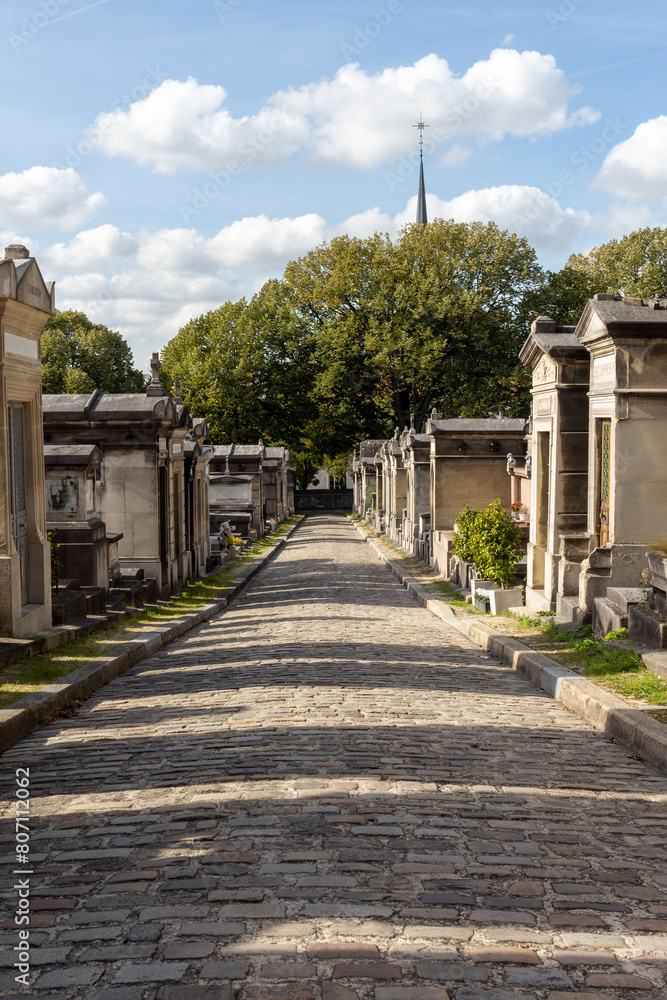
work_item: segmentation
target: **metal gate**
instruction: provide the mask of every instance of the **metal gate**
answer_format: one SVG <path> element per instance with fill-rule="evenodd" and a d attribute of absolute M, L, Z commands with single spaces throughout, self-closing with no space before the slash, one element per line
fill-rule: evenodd
<path fill-rule="evenodd" d="M 23 403 L 10 403 L 8 407 L 9 442 L 11 482 L 11 525 L 13 539 L 20 561 L 21 605 L 28 604 L 28 553 L 26 481 L 25 464 L 25 412 Z"/>

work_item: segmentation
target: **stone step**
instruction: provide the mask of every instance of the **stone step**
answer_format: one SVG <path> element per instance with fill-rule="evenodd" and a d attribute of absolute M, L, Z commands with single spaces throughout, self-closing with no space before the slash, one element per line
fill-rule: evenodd
<path fill-rule="evenodd" d="M 639 588 L 620 587 L 616 588 L 608 588 L 606 596 L 607 600 L 625 615 L 627 615 L 629 605 L 635 605 L 647 602 L 650 590 L 650 588 Z"/>
<path fill-rule="evenodd" d="M 601 637 L 605 636 L 610 632 L 627 627 L 628 623 L 628 616 L 617 607 L 607 598 L 601 598 L 599 597 L 594 599 L 593 614 L 593 631 L 596 636 Z"/>

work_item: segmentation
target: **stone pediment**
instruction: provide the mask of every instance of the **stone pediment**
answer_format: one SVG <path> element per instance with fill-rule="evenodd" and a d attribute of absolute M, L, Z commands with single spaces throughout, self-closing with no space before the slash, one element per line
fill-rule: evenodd
<path fill-rule="evenodd" d="M 14 271 L 14 282 L 9 275 L 3 275 L 4 280 L 0 279 L 0 296 L 10 297 L 48 314 L 52 314 L 54 310 L 54 289 L 55 283 L 51 282 L 47 284 L 44 280 L 38 265 L 34 258 L 18 260 L 6 260 L 1 262 L 3 273 L 9 268 Z M 10 294 L 4 291 L 6 287 Z"/>
<path fill-rule="evenodd" d="M 543 356 L 533 372 L 533 385 L 539 385 L 556 381 L 556 365 L 545 356 Z"/>

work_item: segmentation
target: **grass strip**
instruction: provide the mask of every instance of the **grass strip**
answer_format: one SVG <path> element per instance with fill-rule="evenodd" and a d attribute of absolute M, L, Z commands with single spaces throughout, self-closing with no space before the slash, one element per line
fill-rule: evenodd
<path fill-rule="evenodd" d="M 259 556 L 264 555 L 272 546 L 275 540 L 286 532 L 302 518 L 300 514 L 286 521 L 268 537 L 259 540 L 236 560 L 204 579 L 190 585 L 167 603 L 152 606 L 145 610 L 138 609 L 113 626 L 96 630 L 81 638 L 73 640 L 55 649 L 32 656 L 23 656 L 0 670 L 0 709 L 5 708 L 21 698 L 62 677 L 99 656 L 109 655 L 126 641 L 141 638 L 142 634 L 207 604 L 221 599 L 226 588 L 235 583 L 243 570 Z"/>

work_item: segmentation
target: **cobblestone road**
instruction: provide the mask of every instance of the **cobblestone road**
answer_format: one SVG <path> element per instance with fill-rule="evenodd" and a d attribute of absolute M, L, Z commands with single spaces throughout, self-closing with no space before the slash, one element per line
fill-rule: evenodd
<path fill-rule="evenodd" d="M 342 516 L 311 516 L 230 610 L 99 691 L 73 716 L 43 729 L 3 756 L 3 789 L 13 797 L 15 767 L 29 766 L 33 809 L 32 984 L 26 991 L 14 983 L 16 890 L 12 855 L 5 856 L 3 890 L 9 916 L 2 929 L 3 995 L 115 1000 L 438 1000 L 481 1000 L 664 997 L 667 966 L 667 781 L 415 604 Z M 13 843 L 13 808 L 1 833 L 6 851 Z"/>

